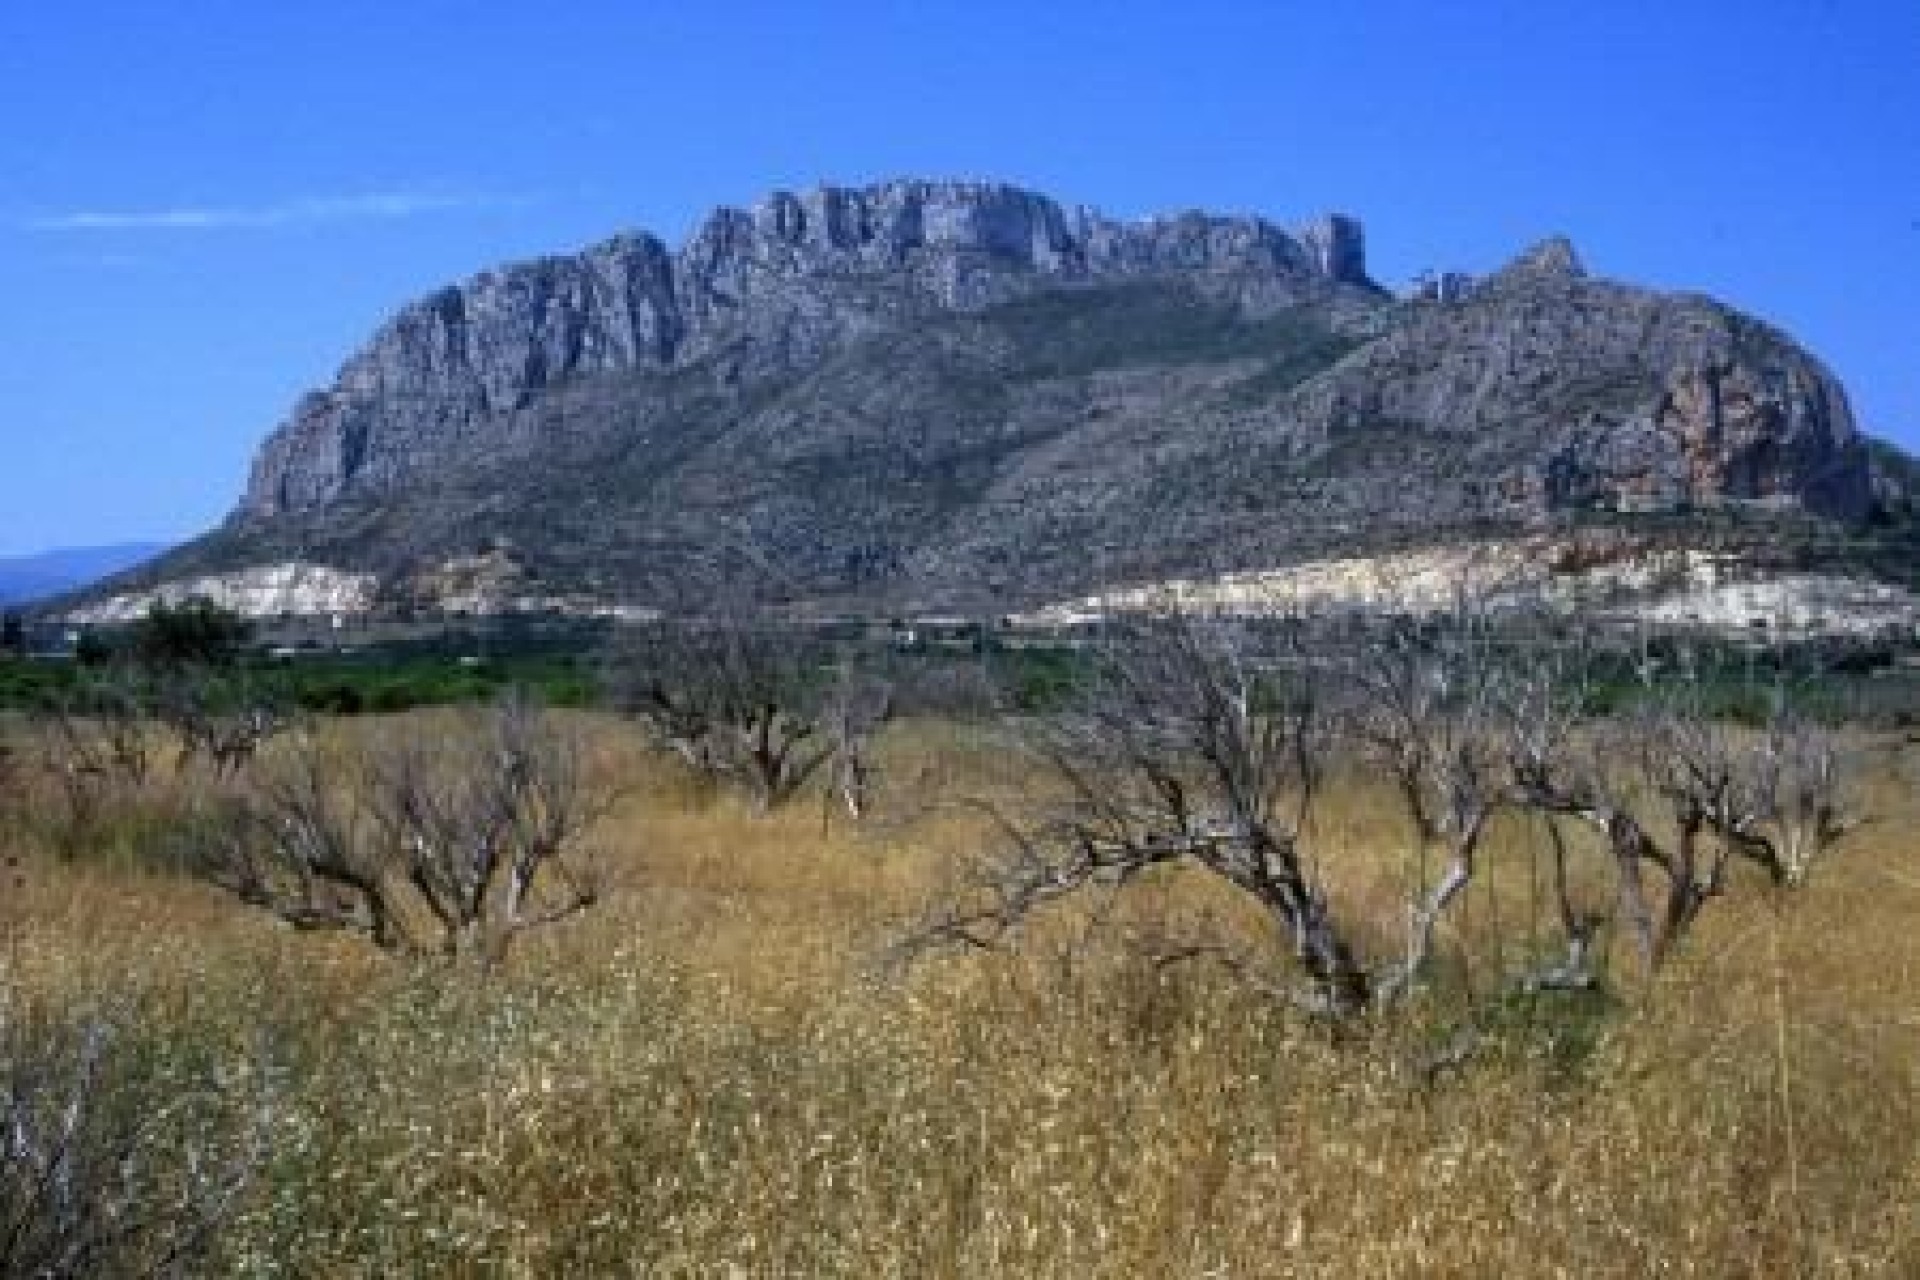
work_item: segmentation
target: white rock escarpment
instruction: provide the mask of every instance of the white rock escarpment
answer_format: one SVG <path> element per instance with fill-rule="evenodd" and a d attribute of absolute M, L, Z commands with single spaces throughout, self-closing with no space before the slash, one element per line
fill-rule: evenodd
<path fill-rule="evenodd" d="M 65 620 L 76 625 L 114 625 L 136 621 L 157 605 L 173 607 L 192 600 L 204 600 L 247 617 L 359 615 L 372 608 L 378 583 L 375 575 L 354 573 L 297 561 L 169 582 L 149 590 L 116 595 L 68 612 Z"/>
<path fill-rule="evenodd" d="M 1577 610 L 1598 620 L 1719 631 L 1862 636 L 1891 631 L 1920 637 L 1920 597 L 1888 584 L 1830 574 L 1757 572 L 1713 553 L 1683 549 L 1631 552 L 1595 563 L 1583 563 L 1570 545 L 1541 539 L 1473 543 L 1397 554 L 1315 561 L 1273 570 L 1135 585 L 1060 603 L 1015 618 L 1018 625 L 1046 627 L 1079 625 L 1110 614 L 1188 611 L 1250 617 L 1273 617 L 1331 609 L 1366 609 L 1417 614 L 1443 613 L 1463 598 L 1492 607 Z"/>

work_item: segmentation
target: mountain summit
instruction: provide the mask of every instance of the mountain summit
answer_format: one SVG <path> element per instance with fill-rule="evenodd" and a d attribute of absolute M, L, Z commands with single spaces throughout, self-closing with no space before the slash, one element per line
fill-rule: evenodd
<path fill-rule="evenodd" d="M 849 340 L 930 314 L 978 311 L 1043 286 L 1205 276 L 1239 283 L 1234 299 L 1263 285 L 1268 305 L 1306 301 L 1343 285 L 1370 293 L 1359 226 L 1333 215 L 1290 234 L 1263 220 L 1192 214 L 1127 224 L 1003 184 L 897 181 L 857 190 L 823 187 L 805 195 L 775 192 L 750 210 L 718 208 L 678 252 L 648 234 L 623 234 L 582 252 L 486 272 L 401 310 L 344 369 L 330 390 L 308 397 L 263 450 L 242 510 L 268 516 L 393 487 L 484 420 L 525 408 L 545 389 L 595 375 L 666 372 L 721 358 L 736 377 L 758 377 L 807 367 Z"/>
<path fill-rule="evenodd" d="M 724 583 L 768 600 L 852 607 L 1007 605 L 1177 574 L 1272 567 L 1312 556 L 1627 513 L 1757 505 L 1857 520 L 1870 500 L 1866 453 L 1836 379 L 1780 332 L 1703 297 L 1655 292 L 1590 276 L 1567 240 L 1547 240 L 1488 278 L 1396 298 L 1369 279 L 1361 224 L 1336 214 L 1297 226 L 1196 212 L 1129 223 L 1002 183 L 911 181 L 770 195 L 750 209 L 716 209 L 678 249 L 649 234 L 623 234 L 579 252 L 489 270 L 403 308 L 268 437 L 237 512 L 224 527 L 164 560 L 137 585 L 299 561 L 368 579 L 375 599 L 420 601 L 451 574 L 483 573 L 530 597 L 684 606 Z"/>

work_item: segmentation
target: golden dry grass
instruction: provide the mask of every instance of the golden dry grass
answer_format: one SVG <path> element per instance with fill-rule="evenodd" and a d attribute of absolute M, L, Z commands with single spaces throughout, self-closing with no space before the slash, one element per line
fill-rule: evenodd
<path fill-rule="evenodd" d="M 8 990 L 57 1004 L 137 991 L 145 1018 L 181 1043 L 241 1053 L 265 1028 L 280 1079 L 270 1162 L 223 1248 L 221 1269 L 244 1275 L 574 1276 L 1733 1276 L 1920 1275 L 1920 748 L 1874 743 L 1868 789 L 1878 819 L 1782 910 L 1754 884 L 1710 910 L 1683 954 L 1651 984 L 1620 971 L 1619 1009 L 1482 1007 L 1488 1047 L 1466 1070 L 1426 1087 L 1411 1065 L 1460 1012 L 1450 998 L 1413 1026 L 1374 1029 L 1346 1044 L 1207 968 L 1154 969 L 1100 932 L 1069 966 L 1042 939 L 1021 955 L 943 955 L 896 976 L 874 960 L 981 835 L 977 821 L 943 812 L 855 831 L 809 804 L 757 821 L 603 729 L 596 766 L 633 785 L 596 837 L 612 891 L 593 913 L 524 940 L 500 976 L 398 963 L 347 938 L 294 934 L 200 886 L 126 865 L 57 862 L 18 824 L 1 841 L 24 861 L 0 908 Z M 1021 764 L 969 730 L 917 725 L 887 744 L 896 795 L 1020 788 Z M 1401 834 L 1373 787 L 1347 780 L 1321 832 L 1348 885 L 1392 920 Z M 1519 831 L 1504 833 L 1502 869 L 1471 901 L 1454 941 L 1489 968 L 1495 943 L 1518 948 L 1534 912 Z M 1231 901 L 1176 873 L 1144 886 L 1126 918 L 1210 918 L 1229 932 L 1252 927 Z"/>

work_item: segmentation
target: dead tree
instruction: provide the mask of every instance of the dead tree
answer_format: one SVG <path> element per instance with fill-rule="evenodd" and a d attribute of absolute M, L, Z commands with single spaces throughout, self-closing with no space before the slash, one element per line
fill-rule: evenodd
<path fill-rule="evenodd" d="M 890 704 L 844 676 L 837 684 L 829 681 L 829 655 L 803 632 L 728 616 L 713 621 L 664 624 L 650 629 L 617 658 L 612 681 L 618 706 L 644 723 L 650 736 L 700 775 L 744 793 L 756 812 L 765 814 L 794 798 L 825 765 L 838 758 L 843 766 L 835 784 L 849 795 L 849 807 L 866 805 L 865 743 Z"/>
<path fill-rule="evenodd" d="M 1634 719 L 1630 725 L 1652 784 L 1669 802 L 1683 842 L 1708 838 L 1718 843 L 1712 874 L 1719 879 L 1729 858 L 1743 858 L 1761 869 L 1778 888 L 1803 885 L 1816 864 L 1859 820 L 1850 814 L 1845 761 L 1832 734 L 1796 713 L 1779 691 L 1765 723 L 1757 731 L 1710 717 L 1689 706 L 1684 692 Z"/>
<path fill-rule="evenodd" d="M 1037 910 L 1096 885 L 1123 887 L 1156 866 L 1180 862 L 1197 866 L 1250 896 L 1283 935 L 1307 980 L 1290 998 L 1314 1010 L 1344 1016 L 1371 1006 L 1379 992 L 1334 910 L 1309 842 L 1309 821 L 1323 778 L 1332 729 L 1308 684 L 1283 685 L 1272 667 L 1260 661 L 1247 628 L 1230 619 L 1177 614 L 1145 621 L 1109 624 L 1093 655 L 1097 667 L 1076 710 L 1044 725 L 1032 747 L 1061 797 L 1038 822 L 1001 821 L 1008 848 L 971 900 L 940 909 L 909 941 L 914 948 L 940 942 L 994 947 Z"/>
<path fill-rule="evenodd" d="M 1336 626 L 1291 622 L 1275 627 L 1175 612 L 1148 621 L 1108 625 L 1081 705 L 1043 729 L 1037 749 L 1050 779 L 1068 798 L 1037 823 L 1000 820 L 1007 850 L 972 901 L 943 908 L 916 937 L 990 947 L 1041 907 L 1095 885 L 1123 885 L 1151 866 L 1172 862 L 1195 864 L 1249 894 L 1275 923 L 1307 978 L 1307 990 L 1287 993 L 1297 1003 L 1342 1016 L 1404 1000 L 1417 989 L 1431 962 L 1437 930 L 1477 876 L 1486 830 L 1509 796 L 1504 718 L 1507 671 L 1486 618 L 1467 611 L 1446 621 L 1380 617 Z M 1383 770 L 1406 807 L 1415 853 L 1404 932 L 1396 954 L 1370 962 L 1360 954 L 1356 919 L 1340 911 L 1316 851 L 1310 817 L 1330 761 L 1340 749 Z M 1250 975 L 1246 961 L 1207 944 L 1188 944 L 1177 955 L 1215 955 Z"/>
<path fill-rule="evenodd" d="M 40 705 L 32 716 L 44 773 L 51 779 L 60 802 L 54 838 L 70 855 L 80 853 L 97 837 L 102 820 L 117 801 L 145 790 L 152 771 L 152 737 L 151 700 L 145 686 L 130 673 L 115 671 L 87 678 L 81 685 Z"/>
<path fill-rule="evenodd" d="M 360 762 L 338 756 L 312 735 L 303 735 L 242 785 L 204 799 L 195 820 L 182 832 L 180 862 L 248 905 L 269 911 L 296 929 L 362 932 L 383 949 L 402 949 L 410 942 L 389 859 L 372 837 Z"/>
<path fill-rule="evenodd" d="M 1737 854 L 1760 865 L 1777 885 L 1790 888 L 1805 885 L 1819 863 L 1845 835 L 1865 821 L 1855 809 L 1848 763 L 1836 735 L 1795 712 L 1781 697 L 1761 732 L 1747 743 L 1745 785 L 1733 791 L 1741 803 L 1708 812 L 1708 821 Z"/>
<path fill-rule="evenodd" d="M 401 738 L 374 757 L 369 804 L 385 850 L 431 920 L 440 952 L 497 962 L 520 932 L 557 922 L 593 906 L 598 897 L 595 878 L 563 857 L 601 812 L 585 790 L 580 746 L 520 696 L 509 696 L 492 712 L 485 726 L 471 741 L 427 743 L 421 737 Z"/>
<path fill-rule="evenodd" d="M 1296 1002 L 1339 1015 L 1383 1007 L 1418 989 L 1442 924 L 1480 874 L 1486 835 L 1495 817 L 1534 822 L 1543 834 L 1565 953 L 1510 977 L 1510 988 L 1530 992 L 1595 987 L 1601 926 L 1617 920 L 1652 970 L 1667 961 L 1743 860 L 1784 888 L 1799 884 L 1856 821 L 1848 812 L 1845 759 L 1832 737 L 1780 707 L 1759 732 L 1719 721 L 1686 688 L 1650 690 L 1630 713 L 1594 714 L 1592 680 L 1603 664 L 1581 635 L 1530 617 L 1456 611 L 1452 617 L 1277 628 L 1182 612 L 1105 626 L 1086 652 L 1093 669 L 1072 712 L 1040 721 L 1027 744 L 1051 799 L 1024 816 L 993 810 L 1003 852 L 906 940 L 908 954 L 939 942 L 998 947 L 1040 910 L 1093 889 L 1122 889 L 1155 866 L 1194 865 L 1251 896 L 1285 939 L 1307 981 Z M 1417 845 L 1405 934 L 1396 954 L 1371 960 L 1361 954 L 1357 918 L 1340 904 L 1319 860 L 1311 815 L 1328 764 L 1341 747 L 1378 766 L 1402 798 Z M 1612 906 L 1601 911 L 1576 899 L 1576 866 L 1596 848 Z M 1568 840 L 1581 827 L 1598 841 Z"/>
<path fill-rule="evenodd" d="M 583 912 L 597 901 L 597 883 L 578 858 L 580 838 L 604 810 L 598 793 L 584 781 L 579 744 L 545 714 L 516 696 L 444 737 L 411 727 L 364 758 L 339 760 L 309 736 L 232 788 L 192 837 L 191 866 L 243 901 L 270 911 L 295 927 L 359 931 L 386 950 L 468 957 L 490 965 L 500 961 L 518 934 Z"/>
<path fill-rule="evenodd" d="M 1711 900 L 1725 892 L 1732 860 L 1750 860 L 1782 888 L 1802 883 L 1813 865 L 1856 823 L 1846 812 L 1846 786 L 1841 757 L 1831 737 L 1778 702 L 1768 724 L 1757 733 L 1712 717 L 1691 686 L 1647 691 L 1641 706 L 1606 723 L 1586 723 L 1568 709 L 1567 682 L 1551 663 L 1541 663 L 1542 673 L 1516 705 L 1510 744 L 1515 803 L 1548 817 L 1572 819 L 1598 833 L 1613 867 L 1619 908 L 1648 967 L 1657 967 L 1670 955 Z"/>
<path fill-rule="evenodd" d="M 204 760 L 217 778 L 231 776 L 246 765 L 266 741 L 289 726 L 289 717 L 277 700 L 245 682 L 220 679 L 207 672 L 188 670 L 171 675 L 155 700 L 155 715 L 173 731 L 179 744 L 175 767 L 183 771 L 195 762 Z"/>
<path fill-rule="evenodd" d="M 1523 995 L 1552 991 L 1581 991 L 1597 989 L 1601 982 L 1596 942 L 1608 918 L 1607 913 L 1577 903 L 1569 871 L 1569 851 L 1563 830 L 1551 815 L 1538 815 L 1550 854 L 1550 884 L 1564 948 L 1562 957 L 1542 963 L 1521 974 L 1512 986 Z"/>
<path fill-rule="evenodd" d="M 860 668 L 854 661 L 842 660 L 823 704 L 822 719 L 832 762 L 831 796 L 822 798 L 827 805 L 835 795 L 850 818 L 859 821 L 870 809 L 875 778 L 871 747 L 873 737 L 892 716 L 895 695 L 891 683 Z"/>
<path fill-rule="evenodd" d="M 1507 748 L 1512 800 L 1517 807 L 1542 815 L 1551 823 L 1565 818 L 1585 825 L 1599 834 L 1615 884 L 1617 914 L 1631 931 L 1644 961 L 1651 968 L 1664 958 L 1675 936 L 1661 921 L 1693 917 L 1682 906 L 1696 891 L 1691 875 L 1683 876 L 1665 848 L 1655 840 L 1632 803 L 1641 791 L 1634 757 L 1617 755 L 1620 735 L 1601 733 L 1581 711 L 1577 689 L 1584 670 L 1561 654 L 1538 654 L 1530 679 L 1517 682 L 1508 701 Z M 1647 867 L 1657 866 L 1668 875 L 1669 905 L 1657 919 L 1648 900 Z"/>
<path fill-rule="evenodd" d="M 1438 925 L 1477 876 L 1486 828 L 1507 797 L 1501 721 L 1510 666 L 1498 650 L 1492 619 L 1462 590 L 1451 610 L 1434 618 L 1403 615 L 1367 619 L 1338 629 L 1317 643 L 1318 656 L 1308 665 L 1338 691 L 1342 734 L 1391 779 L 1413 831 L 1414 852 L 1405 940 L 1399 962 L 1383 968 L 1375 982 L 1382 999 L 1408 993 L 1430 964 Z M 1436 879 L 1429 868 L 1436 855 L 1442 864 Z"/>

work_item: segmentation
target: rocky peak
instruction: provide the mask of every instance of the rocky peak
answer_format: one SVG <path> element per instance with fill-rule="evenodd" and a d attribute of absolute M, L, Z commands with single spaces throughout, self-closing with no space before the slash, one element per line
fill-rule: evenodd
<path fill-rule="evenodd" d="M 1563 236 L 1554 236 L 1537 243 L 1520 254 L 1492 277 L 1494 283 L 1585 279 L 1588 274 L 1571 240 Z"/>
<path fill-rule="evenodd" d="M 1327 214 L 1303 226 L 1298 233 L 1317 270 L 1330 279 L 1356 285 L 1373 287 L 1366 265 L 1364 231 L 1358 220 L 1339 214 Z"/>
<path fill-rule="evenodd" d="M 423 458 L 459 439 L 480 418 L 519 410 L 551 386 L 586 375 L 675 368 L 744 341 L 801 362 L 826 351 L 842 336 L 914 307 L 972 310 L 1040 285 L 1157 276 L 1198 276 L 1302 297 L 1351 287 L 1371 291 L 1359 223 L 1331 214 L 1292 234 L 1263 219 L 1192 212 L 1139 222 L 1116 220 L 1083 206 L 1069 211 L 1047 196 L 1004 183 L 905 179 L 858 188 L 823 186 L 804 193 L 774 190 L 749 208 L 716 208 L 677 251 L 647 233 L 627 232 L 582 251 L 489 270 L 405 307 L 344 365 L 332 388 L 305 397 L 263 448 L 240 511 L 247 517 L 318 507 L 350 492 L 388 489 Z"/>

